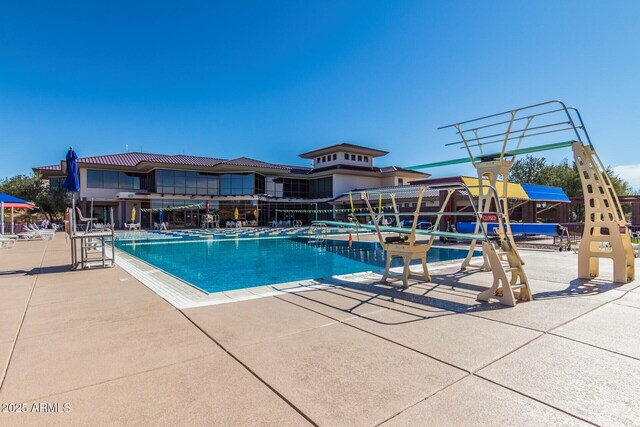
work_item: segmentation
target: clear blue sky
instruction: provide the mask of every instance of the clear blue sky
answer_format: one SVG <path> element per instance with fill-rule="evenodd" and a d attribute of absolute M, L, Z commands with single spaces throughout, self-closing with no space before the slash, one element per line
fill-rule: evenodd
<path fill-rule="evenodd" d="M 172 154 L 181 153 L 228 158 L 247 156 L 269 161 L 305 165 L 296 155 L 317 147 L 344 141 L 391 150 L 378 164 L 410 165 L 460 156 L 443 146 L 452 136 L 435 128 L 457 120 L 558 97 L 580 108 L 604 163 L 616 166 L 640 164 L 637 133 L 640 111 L 640 2 L 588 1 L 395 1 L 147 2 L 20 2 L 0 0 L 0 177 L 29 172 L 31 167 L 60 161 L 71 143 L 81 156 L 120 152 L 126 150 Z M 433 171 L 439 176 L 470 171 L 460 167 Z M 548 154 L 554 161 L 571 155 L 569 151 Z"/>

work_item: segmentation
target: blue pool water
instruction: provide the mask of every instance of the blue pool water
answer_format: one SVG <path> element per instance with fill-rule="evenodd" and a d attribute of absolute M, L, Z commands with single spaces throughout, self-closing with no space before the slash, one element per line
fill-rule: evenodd
<path fill-rule="evenodd" d="M 367 271 L 378 269 L 385 266 L 384 252 L 377 243 L 353 242 L 352 248 L 348 248 L 348 242 L 328 240 L 321 248 L 311 245 L 303 238 L 278 238 L 223 240 L 199 239 L 186 239 L 129 241 L 125 240 L 116 242 L 116 247 L 185 281 L 209 293 L 280 283 Z M 442 248 L 432 248 L 428 255 L 428 262 L 465 258 L 467 251 L 458 249 Z"/>

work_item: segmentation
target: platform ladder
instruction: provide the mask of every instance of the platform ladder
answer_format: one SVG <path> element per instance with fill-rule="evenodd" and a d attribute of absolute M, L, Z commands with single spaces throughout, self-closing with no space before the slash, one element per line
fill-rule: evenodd
<path fill-rule="evenodd" d="M 478 294 L 477 299 L 481 301 L 489 301 L 494 298 L 504 305 L 515 306 L 516 300 L 527 301 L 534 300 L 522 260 L 514 241 L 509 224 L 509 218 L 506 209 L 507 205 L 501 199 L 494 186 L 484 184 L 481 180 L 478 189 L 478 208 L 474 210 L 476 218 L 476 233 L 481 232 L 485 235 L 485 239 L 482 243 L 483 263 L 480 268 L 493 272 L 493 283 L 489 289 Z M 475 266 L 470 263 L 477 241 L 472 239 L 469 252 L 462 265 L 462 269 Z M 488 235 L 488 223 L 498 223 L 497 235 Z M 437 229 L 441 216 L 448 213 L 441 210 L 433 227 Z M 450 190 L 442 206 L 447 206 L 448 201 L 455 194 Z M 472 192 L 472 187 L 465 186 L 468 194 Z M 502 194 L 506 194 L 505 188 Z"/>
<path fill-rule="evenodd" d="M 585 218 L 585 226 L 578 252 L 578 277 L 584 279 L 590 279 L 599 276 L 599 258 L 608 258 L 613 260 L 614 266 L 613 281 L 619 283 L 627 283 L 635 279 L 635 263 L 631 238 L 620 202 L 604 166 L 594 149 L 592 145 L 575 142 L 572 146 L 575 163 L 580 175 L 584 194 Z"/>

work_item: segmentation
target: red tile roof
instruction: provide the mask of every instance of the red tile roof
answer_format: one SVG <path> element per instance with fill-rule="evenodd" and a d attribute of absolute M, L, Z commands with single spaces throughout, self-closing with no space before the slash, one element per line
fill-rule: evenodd
<path fill-rule="evenodd" d="M 226 161 L 223 159 L 213 158 L 192 156 L 186 155 L 160 155 L 143 161 L 154 163 L 174 164 L 178 165 L 193 166 L 200 166 L 211 167 Z"/>
<path fill-rule="evenodd" d="M 288 170 L 294 173 L 306 173 L 309 168 L 276 164 L 261 161 L 245 157 L 242 157 L 230 160 L 186 155 L 165 155 L 136 152 L 128 152 L 126 153 L 78 158 L 78 163 L 126 167 L 134 167 L 143 162 L 189 166 L 211 167 L 222 164 L 226 165 Z M 52 171 L 57 171 L 61 170 L 61 164 L 36 167 L 35 170 Z"/>

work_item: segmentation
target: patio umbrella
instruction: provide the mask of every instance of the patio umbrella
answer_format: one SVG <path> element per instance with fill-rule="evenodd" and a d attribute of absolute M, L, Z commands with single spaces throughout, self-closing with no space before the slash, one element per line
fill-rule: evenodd
<path fill-rule="evenodd" d="M 103 209 L 102 215 L 104 224 L 107 224 L 108 215 L 106 206 L 105 208 L 104 206 Z"/>
<path fill-rule="evenodd" d="M 258 217 L 259 213 L 257 207 L 254 211 L 254 216 L 257 221 L 258 219 Z"/>
<path fill-rule="evenodd" d="M 237 207 L 236 206 L 234 213 L 234 219 L 236 222 L 239 218 L 239 212 Z"/>
<path fill-rule="evenodd" d="M 71 146 L 66 156 L 66 178 L 64 182 L 64 189 L 71 192 L 76 192 L 80 190 L 80 184 L 78 176 L 77 155 Z"/>
<path fill-rule="evenodd" d="M 210 207 L 210 202 L 207 200 L 205 203 L 205 209 L 207 214 L 209 213 Z"/>
<path fill-rule="evenodd" d="M 18 209 L 31 209 L 35 207 L 35 205 L 29 202 L 24 200 L 4 193 L 0 193 L 0 234 L 4 234 L 4 209 L 9 208 L 11 209 L 11 232 L 13 235 L 14 231 L 13 210 L 17 208 Z"/>
<path fill-rule="evenodd" d="M 131 222 L 133 223 L 135 222 L 136 214 L 136 209 L 137 208 L 133 207 L 131 213 Z"/>
<path fill-rule="evenodd" d="M 158 214 L 159 222 L 162 223 L 163 221 L 163 211 L 161 210 L 159 210 Z"/>
<path fill-rule="evenodd" d="M 72 213 L 75 219 L 75 193 L 80 190 L 80 184 L 78 176 L 78 170 L 77 161 L 78 157 L 73 149 L 74 148 L 70 146 L 66 156 L 66 178 L 63 185 L 64 189 L 72 193 Z M 75 225 L 75 220 L 73 222 Z"/>

